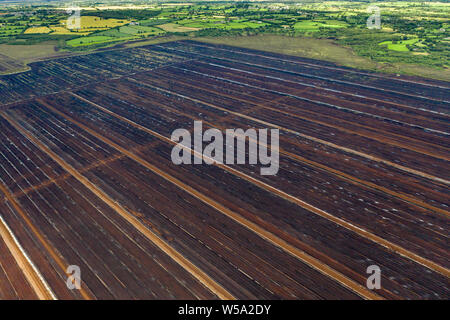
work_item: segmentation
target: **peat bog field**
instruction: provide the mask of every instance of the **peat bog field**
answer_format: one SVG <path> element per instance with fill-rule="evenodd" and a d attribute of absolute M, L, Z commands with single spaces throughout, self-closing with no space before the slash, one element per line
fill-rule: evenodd
<path fill-rule="evenodd" d="M 450 155 L 450 82 L 374 73 L 341 67 L 325 62 L 241 48 L 190 41 L 179 41 L 128 49 L 109 51 L 32 63 L 30 71 L 0 77 L 0 299 L 450 299 L 449 213 Z M 179 128 L 192 129 L 194 120 L 202 120 L 205 128 L 279 129 L 279 172 L 273 176 L 262 176 L 257 164 L 175 165 L 171 159 L 173 131 Z M 79 266 L 82 281 L 80 290 L 70 290 L 66 283 L 68 266 Z M 381 270 L 381 289 L 367 289 L 367 267 L 375 265 Z"/>

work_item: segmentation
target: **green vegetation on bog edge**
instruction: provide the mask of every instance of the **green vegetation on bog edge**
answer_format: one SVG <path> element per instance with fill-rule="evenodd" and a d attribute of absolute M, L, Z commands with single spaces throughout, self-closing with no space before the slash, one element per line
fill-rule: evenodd
<path fill-rule="evenodd" d="M 190 4 L 144 3 L 128 4 L 121 5 L 107 0 L 103 2 L 81 2 L 81 18 L 79 28 L 71 28 L 67 21 L 69 17 L 64 4 L 27 5 L 13 4 L 0 6 L 0 44 L 30 46 L 54 42 L 53 50 L 59 54 L 92 50 L 124 43 L 137 45 L 153 41 L 163 41 L 174 38 L 191 38 L 274 51 L 327 60 L 344 65 L 375 70 L 413 74 L 449 80 L 448 73 L 448 63 L 450 56 L 450 4 L 442 2 L 408 1 L 382 2 L 335 1 L 279 2 L 195 2 Z M 368 7 L 375 4 L 380 10 L 381 29 L 367 29 L 367 21 L 373 11 L 369 12 Z M 29 63 L 19 58 L 19 63 Z M 11 53 L 8 58 L 17 59 Z"/>
<path fill-rule="evenodd" d="M 211 37 L 206 37 L 194 38 L 198 41 L 242 47 L 285 54 L 290 55 L 328 61 L 341 65 L 349 67 L 388 73 L 399 73 L 448 81 L 450 78 L 450 69 L 437 68 L 414 64 L 379 62 L 359 55 L 352 49 L 338 44 L 334 41 L 329 39 L 304 38 L 300 37 L 292 37 L 280 35 L 262 34 L 263 35 L 245 36 Z"/>

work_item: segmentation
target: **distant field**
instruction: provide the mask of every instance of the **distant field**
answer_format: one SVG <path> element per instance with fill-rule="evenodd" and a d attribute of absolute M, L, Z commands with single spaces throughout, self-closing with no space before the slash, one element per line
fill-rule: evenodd
<path fill-rule="evenodd" d="M 234 29 L 259 28 L 267 25 L 266 23 L 259 21 L 250 21 L 241 19 L 232 21 L 226 21 L 223 19 L 217 18 L 212 19 L 194 20 L 182 20 L 178 22 L 181 26 L 201 29 L 214 28 L 229 30 Z"/>
<path fill-rule="evenodd" d="M 171 19 L 166 19 L 156 18 L 152 18 L 154 19 L 150 19 L 140 20 L 139 23 L 142 26 L 151 26 L 163 24 L 167 23 L 171 21 Z"/>
<path fill-rule="evenodd" d="M 24 33 L 27 34 L 46 34 L 52 32 L 52 30 L 50 28 L 46 27 L 31 27 L 27 29 L 26 29 Z"/>
<path fill-rule="evenodd" d="M 6 14 L 0 7 L 0 44 L 35 44 L 55 40 L 59 52 L 78 51 L 87 51 L 121 45 L 130 40 L 139 44 L 146 39 L 168 37 L 184 34 L 233 45 L 254 46 L 261 49 L 331 61 L 348 66 L 400 73 L 405 72 L 442 79 L 447 77 L 450 45 L 450 5 L 445 3 L 404 1 L 388 2 L 378 1 L 377 5 L 381 9 L 382 21 L 380 29 L 368 29 L 366 25 L 369 3 L 348 1 L 329 1 L 301 3 L 276 3 L 256 2 L 251 5 L 230 3 L 180 5 L 175 4 L 168 6 L 159 4 L 125 5 L 104 6 L 97 4 L 86 5 L 82 12 L 80 29 L 72 29 L 67 25 L 68 15 L 56 6 L 38 6 L 11 10 L 13 14 Z"/>
<path fill-rule="evenodd" d="M 120 33 L 136 35 L 143 34 L 159 34 L 164 33 L 164 31 L 158 28 L 145 26 L 135 25 L 133 26 L 123 26 L 119 28 Z"/>
<path fill-rule="evenodd" d="M 114 28 L 116 29 L 112 29 L 104 31 L 95 34 L 99 36 L 100 36 L 117 37 L 117 38 L 122 37 L 128 37 L 129 35 L 130 34 L 123 33 L 118 30 L 120 29 Z"/>
<path fill-rule="evenodd" d="M 188 27 L 180 25 L 173 23 L 166 23 L 168 24 L 158 25 L 158 27 L 166 31 L 171 32 L 183 32 L 196 31 L 201 30 L 201 28 L 195 27 Z"/>
<path fill-rule="evenodd" d="M 328 20 L 326 21 L 302 21 L 295 24 L 294 23 L 294 28 L 295 30 L 304 31 L 317 31 L 321 28 L 345 28 L 348 24 L 342 21 L 332 20 Z"/>
<path fill-rule="evenodd" d="M 85 36 L 87 37 L 83 37 L 74 39 L 67 41 L 67 44 L 74 47 L 78 46 L 82 46 L 96 44 L 117 41 L 118 39 L 117 37 L 103 36 Z"/>
<path fill-rule="evenodd" d="M 92 16 L 82 16 L 81 18 L 80 27 L 79 31 L 92 31 L 104 29 L 112 28 L 130 23 L 131 21 L 123 19 L 104 19 L 100 17 Z M 66 26 L 68 20 L 60 20 L 61 25 Z"/>
<path fill-rule="evenodd" d="M 52 26 L 51 29 L 54 34 L 72 34 L 72 31 L 71 31 L 64 27 L 54 26 Z"/>
<path fill-rule="evenodd" d="M 164 31 L 158 28 L 136 25 L 126 25 L 121 27 L 108 30 L 97 33 L 90 36 L 73 39 L 66 42 L 68 46 L 74 47 L 85 46 L 95 44 L 109 43 L 115 41 L 120 41 L 129 40 L 137 38 L 141 36 L 155 36 L 164 33 Z"/>

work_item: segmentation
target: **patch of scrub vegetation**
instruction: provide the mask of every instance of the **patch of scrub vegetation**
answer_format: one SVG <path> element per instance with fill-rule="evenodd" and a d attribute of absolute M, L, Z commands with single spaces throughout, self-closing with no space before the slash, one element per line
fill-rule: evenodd
<path fill-rule="evenodd" d="M 327 39 L 319 39 L 308 37 L 304 38 L 280 35 L 274 35 L 262 34 L 264 35 L 246 36 L 208 37 L 195 38 L 197 40 L 212 43 L 217 43 L 259 50 L 268 51 L 284 54 L 305 57 L 338 63 L 345 66 L 367 69 L 373 69 L 382 68 L 382 66 L 364 57 L 360 57 L 350 49 L 338 45 L 331 40 Z"/>
<path fill-rule="evenodd" d="M 237 29 L 258 28 L 266 26 L 268 24 L 261 21 L 251 21 L 244 19 L 231 20 L 229 21 L 223 19 L 217 18 L 211 18 L 213 19 L 191 20 L 183 20 L 175 22 L 184 27 L 191 28 L 195 28 L 199 30 L 202 29 L 225 29 L 223 30 Z"/>

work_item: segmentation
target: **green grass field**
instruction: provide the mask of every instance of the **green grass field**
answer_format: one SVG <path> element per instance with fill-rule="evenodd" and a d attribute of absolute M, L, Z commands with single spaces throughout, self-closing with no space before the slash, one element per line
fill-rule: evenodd
<path fill-rule="evenodd" d="M 159 35 L 164 33 L 164 31 L 158 28 L 145 26 L 135 25 L 128 25 L 104 31 L 99 32 L 86 37 L 81 37 L 73 39 L 67 41 L 67 45 L 72 47 L 76 47 L 102 44 L 103 43 L 107 44 L 111 42 L 117 41 L 130 40 L 143 36 L 154 36 Z"/>
<path fill-rule="evenodd" d="M 22 26 L 0 26 L 0 37 L 7 37 L 19 34 L 20 34 L 26 29 Z"/>
<path fill-rule="evenodd" d="M 412 45 L 416 44 L 419 40 L 420 39 L 411 39 L 407 40 L 397 41 L 395 43 L 392 41 L 385 41 L 378 44 L 381 45 L 385 45 L 390 50 L 402 52 L 406 52 L 410 51 L 407 46 L 408 45 Z M 420 46 L 423 47 L 423 46 L 424 45 Z"/>
<path fill-rule="evenodd" d="M 119 28 L 120 33 L 128 34 L 129 35 L 148 34 L 153 34 L 155 35 L 164 33 L 164 31 L 158 28 L 146 26 L 134 25 L 132 26 L 123 26 Z"/>
<path fill-rule="evenodd" d="M 294 24 L 294 29 L 300 31 L 317 31 L 321 28 L 344 28 L 348 26 L 346 22 L 334 20 L 314 20 L 312 21 L 301 21 Z"/>
<path fill-rule="evenodd" d="M 267 25 L 267 23 L 260 21 L 250 21 L 243 19 L 227 21 L 222 18 L 210 18 L 212 19 L 194 20 L 182 20 L 177 22 L 177 24 L 181 25 L 188 28 L 205 29 L 220 29 L 229 30 L 236 29 L 259 28 Z"/>
<path fill-rule="evenodd" d="M 119 41 L 117 37 L 103 36 L 86 36 L 67 41 L 67 45 L 74 47 L 91 45 L 94 44 L 107 43 L 115 41 Z"/>

